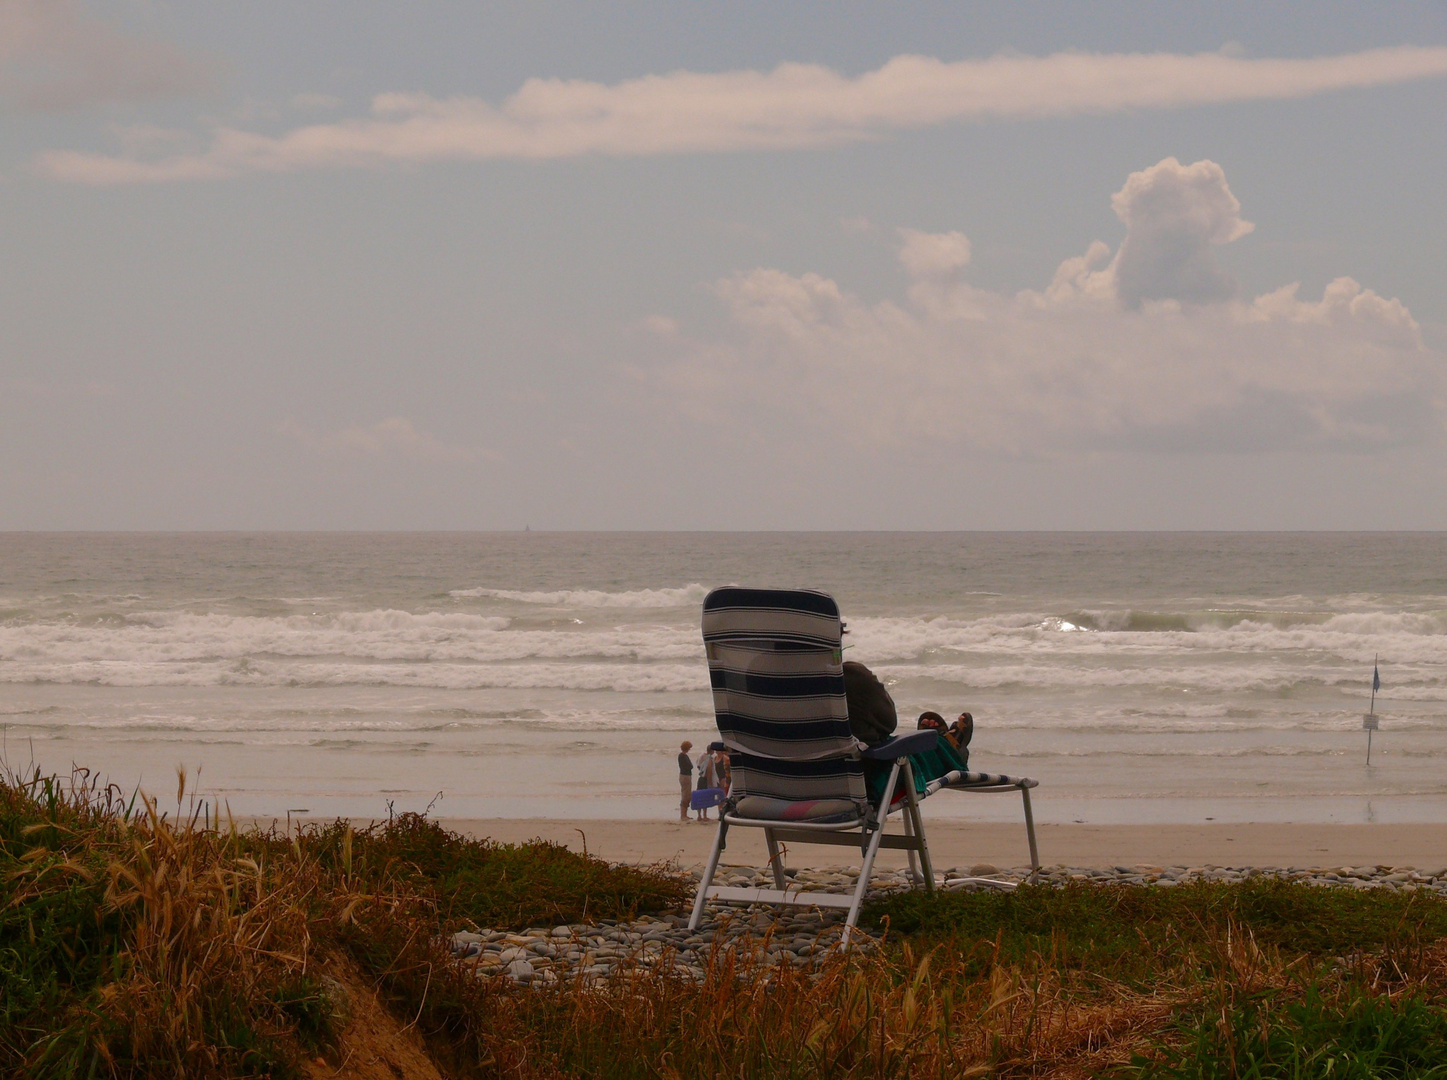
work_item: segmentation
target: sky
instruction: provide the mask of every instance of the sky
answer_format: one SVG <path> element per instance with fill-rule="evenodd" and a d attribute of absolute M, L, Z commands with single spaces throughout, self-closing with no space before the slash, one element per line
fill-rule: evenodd
<path fill-rule="evenodd" d="M 1270 4 L 444 3 L 0 0 L 0 529 L 1447 529 L 1447 2 Z"/>

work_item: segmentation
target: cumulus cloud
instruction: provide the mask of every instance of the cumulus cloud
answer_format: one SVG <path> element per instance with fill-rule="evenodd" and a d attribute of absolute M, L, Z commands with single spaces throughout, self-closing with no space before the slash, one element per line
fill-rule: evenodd
<path fill-rule="evenodd" d="M 385 459 L 432 463 L 473 461 L 493 456 L 488 451 L 475 447 L 449 445 L 426 431 L 419 429 L 406 417 L 387 417 L 369 426 L 354 425 L 325 432 L 316 432 L 291 419 L 281 425 L 282 433 L 291 437 L 313 453 L 337 460 L 360 461 Z"/>
<path fill-rule="evenodd" d="M 907 228 L 898 229 L 902 242 L 898 255 L 901 262 L 910 276 L 918 278 L 946 277 L 968 265 L 971 257 L 971 246 L 967 236 L 957 231 L 934 234 Z"/>
<path fill-rule="evenodd" d="M 815 437 L 821 428 L 851 446 L 925 440 L 1023 456 L 1084 449 L 1150 449 L 1181 452 L 1327 448 L 1362 451 L 1421 441 L 1441 431 L 1447 363 L 1423 344 L 1419 328 L 1404 305 L 1342 277 L 1328 285 L 1320 299 L 1302 299 L 1294 284 L 1246 301 L 1227 288 L 1209 260 L 1211 244 L 1231 242 L 1249 229 L 1218 165 L 1167 160 L 1130 177 L 1113 202 L 1128 232 L 1114 255 L 1104 241 L 1062 263 L 1049 287 L 1012 294 L 974 288 L 961 276 L 969 246 L 960 233 L 904 233 L 898 256 L 913 280 L 904 301 L 867 302 L 821 274 L 759 269 L 723 280 L 715 286 L 735 325 L 732 338 L 703 344 L 658 375 L 667 395 L 696 418 L 738 428 Z"/>
<path fill-rule="evenodd" d="M 134 37 L 86 14 L 75 0 L 6 0 L 0 7 L 0 99 L 30 110 L 65 110 L 101 104 L 139 101 L 186 95 L 209 88 L 211 80 L 205 69 L 173 44 Z"/>
<path fill-rule="evenodd" d="M 1229 243 L 1249 233 L 1255 226 L 1240 216 L 1241 206 L 1230 190 L 1221 166 L 1205 159 L 1187 167 L 1171 157 L 1146 170 L 1132 174 L 1111 202 L 1128 232 L 1115 261 L 1114 272 L 1120 300 L 1133 307 L 1145 300 L 1172 299 L 1202 303 L 1223 300 L 1234 294 L 1235 282 L 1214 262 L 1213 245 Z"/>
<path fill-rule="evenodd" d="M 880 137 L 887 132 L 959 121 L 1049 117 L 1284 98 L 1447 75 L 1447 48 L 1406 46 L 1307 59 L 1247 58 L 1223 53 L 1106 55 L 1071 52 L 1036 58 L 1013 54 L 953 62 L 913 55 L 897 56 L 876 70 L 851 78 L 822 66 L 788 62 L 770 71 L 676 72 L 609 83 L 532 78 L 499 105 L 466 95 L 442 99 L 419 93 L 377 94 L 369 116 L 301 127 L 276 136 L 218 127 L 205 151 L 152 158 L 63 151 L 41 155 L 39 167 L 62 180 L 99 185 L 226 177 L 246 173 L 461 160 L 550 159 L 592 154 L 624 156 L 818 147 Z"/>

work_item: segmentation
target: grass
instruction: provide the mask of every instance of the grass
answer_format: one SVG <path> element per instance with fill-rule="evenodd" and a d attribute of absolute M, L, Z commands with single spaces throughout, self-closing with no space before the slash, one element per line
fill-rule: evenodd
<path fill-rule="evenodd" d="M 160 813 L 154 802 L 102 788 L 82 772 L 73 778 L 0 776 L 0 1075 L 22 1077 L 341 1077 L 363 1056 L 392 1063 L 391 1075 L 542 1078 L 775 1077 L 1112 1077 L 1146 1080 L 1265 1078 L 1447 1078 L 1447 902 L 1421 893 L 1320 889 L 1265 879 L 1164 888 L 1075 886 L 992 893 L 900 896 L 867 909 L 867 921 L 885 931 L 884 947 L 832 958 L 811 974 L 716 953 L 701 984 L 638 967 L 597 985 L 574 980 L 541 992 L 475 978 L 451 959 L 445 937 L 466 924 L 513 927 L 621 917 L 680 904 L 690 890 L 665 868 L 618 869 L 550 844 L 509 846 L 463 838 L 422 817 L 403 815 L 361 830 L 342 822 L 285 833 L 222 829 Z M 420 1035 L 416 1060 L 389 1055 Z"/>
<path fill-rule="evenodd" d="M 1447 1010 L 1417 996 L 1397 997 L 1371 993 L 1359 986 L 1348 986 L 1331 995 L 1312 985 L 1295 998 L 1269 992 L 1209 1014 L 1189 1016 L 1178 1025 L 1181 1045 L 1168 1048 L 1156 1061 L 1142 1062 L 1142 1074 L 1155 1080 L 1222 1080 L 1241 1076 L 1289 1080 L 1307 1077 L 1330 1077 L 1336 1080 L 1369 1080 L 1404 1077 L 1447 1078 Z"/>
<path fill-rule="evenodd" d="M 982 971 L 995 964 L 1049 963 L 1119 981 L 1151 982 L 1163 966 L 1179 965 L 1211 948 L 1232 932 L 1248 934 L 1257 945 L 1300 958 L 1316 958 L 1412 947 L 1447 937 L 1447 903 L 1422 893 L 1315 888 L 1264 876 L 1236 885 L 1201 881 L 1167 889 L 1073 883 L 1062 888 L 1023 887 L 1014 892 L 949 893 L 934 897 L 915 891 L 867 908 L 865 924 L 950 948 Z"/>
<path fill-rule="evenodd" d="M 143 797 L 127 799 L 82 771 L 70 778 L 0 774 L 0 1075 L 34 1077 L 138 1076 L 299 1076 L 302 1064 L 336 1042 L 340 1002 L 331 999 L 323 973 L 330 967 L 360 968 L 384 997 L 466 1047 L 468 1025 L 446 1014 L 450 1003 L 464 1017 L 492 992 L 454 972 L 444 935 L 467 924 L 521 927 L 538 921 L 625 917 L 680 902 L 687 888 L 664 868 L 618 868 L 550 844 L 503 845 L 464 838 L 416 815 L 402 815 L 361 831 L 341 822 L 292 834 L 203 827 L 194 816 L 177 820 Z"/>
<path fill-rule="evenodd" d="M 442 919 L 455 923 L 517 929 L 602 918 L 624 918 L 640 911 L 654 911 L 683 902 L 689 891 L 678 877 L 655 868 L 617 867 L 576 853 L 562 845 L 540 841 L 517 845 L 465 838 L 418 814 L 404 814 L 359 831 L 342 821 L 301 829 L 299 844 L 302 854 L 315 857 L 324 870 L 371 889 L 384 884 L 428 897 Z"/>
<path fill-rule="evenodd" d="M 1098 1065 L 1102 1074 L 1163 1080 L 1246 1078 L 1447 1078 L 1447 901 L 1425 893 L 1328 889 L 1262 877 L 1239 884 L 1200 882 L 1166 889 L 1120 886 L 1023 887 L 1011 893 L 906 894 L 868 908 L 867 921 L 945 956 L 971 976 L 1010 969 L 1026 982 L 1051 983 L 1084 1015 L 1115 1003 L 1154 1018 Z"/>

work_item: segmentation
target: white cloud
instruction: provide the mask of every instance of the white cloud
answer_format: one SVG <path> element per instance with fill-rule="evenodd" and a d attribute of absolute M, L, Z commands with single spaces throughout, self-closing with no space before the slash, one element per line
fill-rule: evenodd
<path fill-rule="evenodd" d="M 1254 59 L 1222 53 L 1105 55 L 1069 52 L 1039 58 L 1010 54 L 953 62 L 905 54 L 853 79 L 818 65 L 789 63 L 768 71 L 650 75 L 610 85 L 582 80 L 530 79 L 500 105 L 464 95 L 440 100 L 421 93 L 385 93 L 374 97 L 370 116 L 302 127 L 274 137 L 222 126 L 204 152 L 151 158 L 52 150 L 38 158 L 41 169 L 62 180 L 93 184 L 169 181 L 325 167 L 366 167 L 454 160 L 549 159 L 591 154 L 624 156 L 819 147 L 879 137 L 890 131 L 972 120 L 1051 117 L 1268 99 L 1277 99 L 1447 75 L 1447 48 L 1403 46 L 1344 55 L 1301 59 Z"/>
<path fill-rule="evenodd" d="M 30 110 L 63 110 L 108 103 L 129 102 L 187 95 L 209 88 L 211 81 L 207 72 L 174 44 L 137 38 L 86 14 L 76 0 L 5 0 L 0 5 L 0 98 Z"/>
<path fill-rule="evenodd" d="M 959 233 L 906 233 L 899 256 L 914 279 L 905 300 L 868 303 L 824 276 L 759 269 L 720 281 L 716 290 L 735 322 L 733 338 L 702 346 L 658 376 L 666 394 L 692 417 L 776 439 L 832 437 L 851 446 L 926 441 L 1025 456 L 1083 449 L 1240 450 L 1329 448 L 1367 450 L 1422 441 L 1442 431 L 1445 358 L 1426 348 L 1406 306 L 1341 277 L 1316 301 L 1300 299 L 1294 284 L 1245 302 L 1222 288 L 1208 259 L 1211 244 L 1228 242 L 1249 230 L 1218 166 L 1208 161 L 1185 166 L 1170 158 L 1130 178 L 1114 200 L 1128 233 L 1115 256 L 1099 241 L 1082 257 L 1064 260 L 1048 288 L 1013 295 L 974 288 L 958 276 L 969 249 Z"/>
<path fill-rule="evenodd" d="M 947 277 L 968 265 L 971 257 L 971 244 L 963 233 L 955 231 L 939 234 L 933 234 L 902 227 L 898 232 L 902 240 L 898 257 L 908 273 L 914 278 L 928 278 Z"/>
<path fill-rule="evenodd" d="M 1128 230 L 1113 267 L 1120 299 L 1129 306 L 1138 306 L 1144 300 L 1170 298 L 1193 302 L 1208 302 L 1226 299 L 1235 293 L 1235 283 L 1216 264 L 1211 246 L 1231 242 L 1252 231 L 1254 225 L 1240 217 L 1240 204 L 1230 190 L 1220 165 L 1204 160 L 1185 168 L 1173 156 L 1144 171 L 1131 174 L 1123 188 L 1112 199 L 1113 208 Z"/>
<path fill-rule="evenodd" d="M 355 461 L 386 459 L 433 463 L 473 461 L 494 456 L 489 451 L 476 447 L 449 445 L 428 432 L 417 428 L 409 418 L 397 416 L 383 419 L 369 426 L 354 425 L 325 432 L 316 432 L 290 419 L 281 424 L 281 431 L 312 452 L 333 459 Z"/>

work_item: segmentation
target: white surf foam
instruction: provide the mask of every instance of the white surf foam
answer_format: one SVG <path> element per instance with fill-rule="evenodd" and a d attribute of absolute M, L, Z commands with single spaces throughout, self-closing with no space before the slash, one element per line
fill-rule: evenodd
<path fill-rule="evenodd" d="M 682 587 L 632 590 L 619 592 L 585 589 L 550 591 L 522 591 L 488 588 L 459 589 L 450 591 L 449 595 L 457 599 L 488 598 L 519 603 L 569 608 L 621 608 L 664 609 L 700 605 L 707 593 L 707 588 L 696 582 Z"/>

